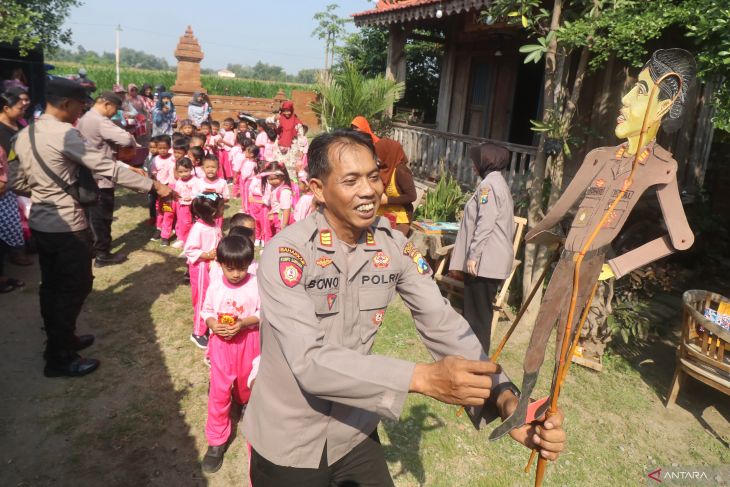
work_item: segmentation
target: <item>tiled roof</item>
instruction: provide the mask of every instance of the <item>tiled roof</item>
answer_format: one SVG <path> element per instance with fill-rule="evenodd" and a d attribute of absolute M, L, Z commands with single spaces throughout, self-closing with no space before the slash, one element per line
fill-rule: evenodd
<path fill-rule="evenodd" d="M 440 8 L 444 17 L 449 15 L 456 14 L 489 5 L 491 0 L 379 0 L 375 8 L 352 15 L 357 26 L 369 25 L 384 25 L 394 23 L 401 23 L 420 19 L 437 18 L 436 13 Z"/>

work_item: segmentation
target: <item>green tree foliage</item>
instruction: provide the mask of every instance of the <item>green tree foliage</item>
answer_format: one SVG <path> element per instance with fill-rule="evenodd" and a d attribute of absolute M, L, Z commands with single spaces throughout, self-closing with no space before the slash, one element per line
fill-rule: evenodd
<path fill-rule="evenodd" d="M 333 65 L 335 48 L 337 41 L 345 32 L 344 26 L 350 20 L 345 18 L 341 18 L 334 12 L 340 7 L 336 4 L 328 4 L 323 12 L 317 12 L 312 18 L 317 22 L 317 26 L 314 30 L 311 35 L 325 41 L 325 69 L 329 69 Z"/>
<path fill-rule="evenodd" d="M 79 45 L 75 52 L 71 50 L 61 48 L 53 54 L 53 59 L 59 61 L 73 62 L 85 64 L 115 64 L 115 54 L 112 52 L 104 52 L 100 54 L 92 50 L 86 50 L 83 46 Z M 173 68 L 168 65 L 167 60 L 144 52 L 128 48 L 120 48 L 120 64 L 127 67 L 142 69 L 152 69 L 169 70 Z"/>
<path fill-rule="evenodd" d="M 322 73 L 319 81 L 314 87 L 319 96 L 317 101 L 311 104 L 313 111 L 319 116 L 324 130 L 330 130 L 338 128 L 348 128 L 353 118 L 359 115 L 375 121 L 382 117 L 384 111 L 403 96 L 404 84 L 386 79 L 381 75 L 367 79 L 354 63 L 345 63 L 342 68 L 332 73 L 326 72 Z"/>
<path fill-rule="evenodd" d="M 443 48 L 440 44 L 418 40 L 408 39 L 406 46 L 406 73 L 405 92 L 404 96 L 398 104 L 404 107 L 414 108 L 422 112 L 426 121 L 431 121 L 435 119 L 439 88 L 441 63 L 443 55 Z M 351 63 L 358 67 L 365 76 L 382 75 L 386 70 L 388 42 L 388 30 L 384 27 L 372 27 L 368 26 L 360 29 L 346 38 L 342 47 L 338 48 L 340 64 Z M 416 33 L 427 35 L 439 34 L 439 32 L 417 31 Z"/>
<path fill-rule="evenodd" d="M 71 29 L 63 29 L 62 25 L 72 7 L 80 5 L 79 0 L 1 0 L 0 5 L 0 42 L 17 43 L 22 55 L 39 46 L 47 50 L 52 50 L 58 48 L 60 44 L 69 44 L 71 37 Z"/>

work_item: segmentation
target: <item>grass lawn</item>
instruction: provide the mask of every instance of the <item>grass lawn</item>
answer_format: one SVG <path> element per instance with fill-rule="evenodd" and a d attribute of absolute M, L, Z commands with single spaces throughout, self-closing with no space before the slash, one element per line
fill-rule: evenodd
<path fill-rule="evenodd" d="M 146 197 L 119 190 L 114 232 L 116 249 L 130 256 L 125 264 L 95 270 L 94 292 L 88 299 L 79 322 L 79 332 L 95 332 L 98 341 L 87 353 L 102 360 L 101 369 L 84 379 L 46 379 L 42 377 L 42 335 L 37 301 L 38 269 L 9 267 L 7 274 L 24 278 L 29 285 L 20 292 L 0 296 L 5 332 L 0 340 L 0 349 L 7 365 L 1 384 L 6 396 L 0 403 L 0 459 L 0 486 L 95 485 L 225 486 L 247 484 L 247 456 L 243 434 L 239 431 L 220 472 L 208 477 L 200 472 L 199 461 L 207 448 L 204 434 L 208 369 L 203 363 L 203 353 L 190 342 L 191 322 L 190 288 L 181 282 L 185 262 L 176 250 L 148 241 L 152 229 L 144 224 Z M 730 405 L 726 397 L 689 378 L 675 406 L 666 411 L 662 404 L 674 369 L 674 344 L 657 341 L 646 347 L 608 356 L 601 375 L 574 365 L 560 401 L 568 419 L 569 450 L 547 470 L 545 486 L 609 486 L 646 485 L 646 474 L 655 468 L 676 465 L 727 465 L 730 461 Z M 399 422 L 384 421 L 379 429 L 390 468 L 397 486 L 532 486 L 534 477 L 521 472 L 530 453 L 508 438 L 492 443 L 487 438 L 489 430 L 475 431 L 466 416 L 456 417 L 456 408 L 421 396 L 411 395 Z M 399 298 L 389 307 L 374 352 L 421 362 L 430 358 L 418 339 L 409 313 Z M 521 380 L 521 360 L 530 332 L 522 326 L 504 352 L 502 365 L 518 384 Z M 538 389 L 546 392 L 552 363 L 545 365 Z M 503 322 L 495 335 L 500 337 L 507 325 Z M 237 200 L 226 213 L 237 211 Z M 665 319 L 679 321 L 678 313 Z"/>

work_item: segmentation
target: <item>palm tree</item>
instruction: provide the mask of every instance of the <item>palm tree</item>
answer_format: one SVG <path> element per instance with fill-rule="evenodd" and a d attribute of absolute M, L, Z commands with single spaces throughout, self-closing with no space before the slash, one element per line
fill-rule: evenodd
<path fill-rule="evenodd" d="M 344 62 L 341 69 L 334 73 L 326 72 L 321 73 L 318 82 L 314 87 L 319 99 L 310 106 L 320 119 L 324 130 L 328 131 L 337 128 L 349 128 L 352 119 L 359 115 L 369 119 L 381 115 L 403 96 L 406 84 L 387 79 L 380 75 L 373 78 L 366 78 L 352 62 Z"/>

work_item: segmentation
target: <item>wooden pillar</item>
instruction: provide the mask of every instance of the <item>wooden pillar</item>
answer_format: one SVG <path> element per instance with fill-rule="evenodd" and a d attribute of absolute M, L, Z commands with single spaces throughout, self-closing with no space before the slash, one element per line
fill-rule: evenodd
<path fill-rule="evenodd" d="M 446 35 L 446 43 L 444 47 L 444 56 L 442 61 L 436 118 L 437 130 L 444 131 L 448 131 L 451 102 L 454 83 L 454 79 L 456 56 L 456 39 L 450 30 Z"/>
<path fill-rule="evenodd" d="M 406 41 L 409 30 L 398 24 L 391 24 L 389 27 L 389 37 L 386 70 L 386 78 L 400 82 L 405 82 L 406 78 L 406 54 L 405 49 Z M 393 111 L 392 107 L 388 110 L 388 114 L 392 117 Z"/>

